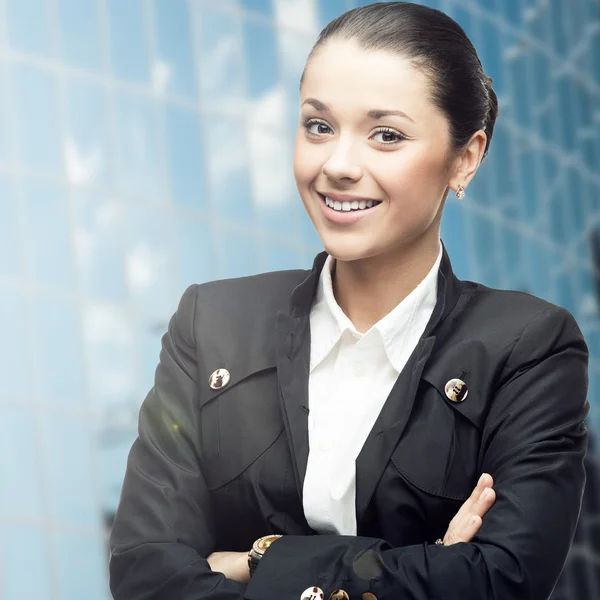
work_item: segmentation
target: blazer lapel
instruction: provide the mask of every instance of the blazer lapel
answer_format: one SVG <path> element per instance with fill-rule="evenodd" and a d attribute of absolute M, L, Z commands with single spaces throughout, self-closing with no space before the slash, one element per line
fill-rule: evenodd
<path fill-rule="evenodd" d="M 435 346 L 436 336 L 432 334 L 437 325 L 445 319 L 454 308 L 460 296 L 460 285 L 452 270 L 445 247 L 443 247 L 443 255 L 438 276 L 437 302 L 429 322 L 415 349 L 393 387 L 356 461 L 356 521 L 360 524 L 372 496 L 410 417 L 421 376 Z"/>

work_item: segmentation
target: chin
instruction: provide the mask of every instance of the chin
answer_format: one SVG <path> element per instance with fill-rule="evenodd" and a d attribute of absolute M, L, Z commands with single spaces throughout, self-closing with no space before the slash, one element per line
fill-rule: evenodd
<path fill-rule="evenodd" d="M 324 247 L 327 253 L 337 260 L 345 262 L 351 262 L 372 257 L 379 253 L 376 249 L 363 243 L 364 244 L 357 243 L 347 239 L 345 240 L 324 240 Z"/>

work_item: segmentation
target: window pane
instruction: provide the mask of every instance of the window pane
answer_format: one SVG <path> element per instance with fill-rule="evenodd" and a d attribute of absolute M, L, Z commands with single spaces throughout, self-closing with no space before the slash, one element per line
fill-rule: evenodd
<path fill-rule="evenodd" d="M 230 114 L 243 114 L 246 104 L 244 90 L 244 50 L 241 29 L 241 23 L 238 15 L 221 12 L 208 4 L 196 4 L 195 21 L 196 33 L 200 46 L 200 53 L 198 57 L 198 71 L 203 103 L 207 107 Z"/>
<path fill-rule="evenodd" d="M 21 52 L 40 54 L 44 56 L 53 55 L 52 49 L 46 0 L 4 0 L 5 10 L 10 46 L 14 49 Z"/>
<path fill-rule="evenodd" d="M 94 194 L 80 193 L 76 199 L 75 235 L 76 257 L 79 273 L 85 293 L 97 300 L 116 302 L 125 301 L 126 296 L 122 233 L 123 229 L 123 208 L 121 202 L 112 198 Z"/>
<path fill-rule="evenodd" d="M 240 0 L 241 6 L 246 9 L 251 11 L 256 12 L 268 17 L 272 17 L 273 7 L 273 0 Z"/>
<path fill-rule="evenodd" d="M 249 95 L 255 98 L 264 98 L 272 88 L 276 86 L 280 80 L 277 61 L 278 54 L 274 30 L 270 27 L 248 20 L 243 20 L 244 52 L 246 58 L 247 88 Z"/>
<path fill-rule="evenodd" d="M 86 408 L 83 374 L 82 350 L 80 340 L 80 324 L 78 307 L 74 303 L 43 296 L 36 296 L 33 319 L 35 338 L 36 364 L 39 371 L 40 393 L 42 400 L 53 406 L 65 406 L 82 409 Z"/>
<path fill-rule="evenodd" d="M 0 277 L 13 278 L 20 278 L 24 276 L 22 258 L 19 243 L 17 213 L 17 201 L 15 195 L 14 181 L 3 173 L 0 177 Z"/>
<path fill-rule="evenodd" d="M 0 288 L 0 332 L 2 330 L 3 342 L 0 346 L 0 380 L 2 384 L 0 391 L 0 398 L 28 398 L 31 393 L 30 381 L 32 372 L 27 345 L 28 335 L 25 295 L 9 290 Z"/>
<path fill-rule="evenodd" d="M 30 180 L 23 183 L 25 200 L 26 231 L 34 278 L 37 284 L 70 288 L 73 283 L 73 272 L 71 251 L 69 235 L 69 226 L 68 205 L 65 188 L 44 182 Z"/>
<path fill-rule="evenodd" d="M 2 494 L 0 494 L 0 514 L 12 520 L 16 517 L 33 518 L 41 518 L 43 514 L 43 500 L 41 484 L 41 471 L 38 459 L 40 455 L 39 440 L 34 420 L 35 416 L 31 408 L 23 406 L 3 405 L 2 410 L 2 419 L 0 419 L 0 477 L 2 481 Z"/>
<path fill-rule="evenodd" d="M 105 87 L 86 83 L 72 77 L 67 80 L 67 115 L 65 147 L 65 160 L 68 180 L 75 185 L 108 184 L 112 169 L 110 162 L 111 153 L 109 147 L 109 125 L 107 92 Z"/>
<path fill-rule="evenodd" d="M 207 222 L 196 219 L 191 219 L 183 217 L 178 217 L 175 224 L 175 237 L 177 245 L 177 260 L 179 275 L 178 288 L 182 294 L 185 289 L 193 283 L 200 283 L 212 280 L 217 277 L 217 270 L 215 269 L 216 251 L 213 239 L 213 229 Z"/>
<path fill-rule="evenodd" d="M 100 70 L 102 66 L 101 46 L 98 27 L 100 16 L 98 12 L 98 3 L 94 0 L 58 0 L 58 14 L 60 26 L 61 54 L 63 58 L 70 66 L 84 68 Z"/>
<path fill-rule="evenodd" d="M 11 115 L 8 112 L 8 91 L 6 83 L 6 74 L 5 63 L 0 60 L 0 164 L 8 164 L 12 162 L 11 150 L 12 151 L 10 124 Z"/>
<path fill-rule="evenodd" d="M 145 16 L 141 0 L 108 0 L 110 39 L 110 50 L 112 69 L 117 77 L 131 82 L 148 83 L 149 79 L 149 71 L 148 48 L 145 27 Z"/>
<path fill-rule="evenodd" d="M 14 98 L 12 104 L 16 111 L 16 116 L 18 123 L 20 154 L 20 159 L 23 165 L 27 168 L 55 175 L 62 175 L 62 156 L 56 97 L 56 84 L 54 76 L 49 72 L 21 65 L 12 65 L 12 78 Z"/>
<path fill-rule="evenodd" d="M 258 245 L 255 238 L 241 231 L 230 229 L 225 226 L 221 226 L 217 232 L 217 243 L 219 264 L 221 265 L 220 274 L 220 278 L 239 277 L 251 275 L 260 272 L 264 270 L 259 262 Z"/>
<path fill-rule="evenodd" d="M 190 16 L 188 4 L 185 0 L 154 0 L 154 17 L 157 45 L 157 62 L 154 66 L 153 78 L 155 90 L 195 98 L 196 94 L 195 76 L 190 27 Z"/>
<path fill-rule="evenodd" d="M 80 418 L 68 416 L 64 414 L 44 414 L 44 424 L 46 445 L 45 462 L 46 471 L 45 475 L 50 497 L 50 505 L 53 518 L 63 523 L 88 527 L 99 526 L 100 515 L 98 513 L 92 478 L 94 472 L 91 451 L 91 438 L 88 423 Z"/>
<path fill-rule="evenodd" d="M 157 129 L 158 117 L 158 110 L 155 102 L 140 95 L 125 93 L 120 93 L 117 98 L 117 133 L 118 137 L 117 158 L 119 169 L 120 186 L 127 195 L 135 196 L 147 201 L 160 199 L 164 201 L 165 197 L 161 155 L 162 142 L 159 138 Z"/>
<path fill-rule="evenodd" d="M 46 600 L 52 600 L 50 571 L 49 566 L 50 557 L 47 553 L 48 545 L 45 539 L 45 534 L 43 529 L 20 523 L 18 524 L 5 524 L 0 527 L 0 551 L 2 555 L 3 566 L 2 571 L 3 576 L 0 580 L 0 597 L 4 600 L 21 600 L 25 599 Z"/>
<path fill-rule="evenodd" d="M 57 551 L 56 558 L 58 567 L 57 571 L 60 593 L 60 600 L 105 600 L 110 597 L 105 574 L 107 559 L 107 549 L 104 548 L 100 537 L 73 532 L 62 531 L 56 534 L 56 545 Z"/>
<path fill-rule="evenodd" d="M 206 192 L 204 184 L 204 150 L 202 142 L 203 134 L 198 113 L 194 111 L 167 105 L 166 110 L 166 129 L 168 160 L 170 175 L 170 182 L 172 199 L 177 204 L 196 209 L 204 209 L 206 205 Z"/>

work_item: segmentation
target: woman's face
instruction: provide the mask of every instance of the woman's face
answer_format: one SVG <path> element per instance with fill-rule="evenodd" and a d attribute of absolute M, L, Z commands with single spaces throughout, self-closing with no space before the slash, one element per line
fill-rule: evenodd
<path fill-rule="evenodd" d="M 450 181 L 450 144 L 447 118 L 430 102 L 426 76 L 406 59 L 385 51 L 364 51 L 354 41 L 329 41 L 314 54 L 307 67 L 300 97 L 300 120 L 294 148 L 294 175 L 304 206 L 328 253 L 341 260 L 350 261 L 394 252 L 429 241 L 437 247 L 443 198 Z"/>

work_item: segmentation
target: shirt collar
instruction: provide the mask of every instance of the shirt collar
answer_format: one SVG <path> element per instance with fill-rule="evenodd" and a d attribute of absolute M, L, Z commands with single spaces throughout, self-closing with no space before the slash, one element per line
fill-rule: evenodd
<path fill-rule="evenodd" d="M 329 354 L 345 332 L 359 339 L 362 345 L 382 342 L 391 365 L 400 373 L 408 357 L 405 353 L 413 350 L 409 339 L 412 333 L 418 332 L 419 336 L 423 332 L 436 305 L 438 273 L 443 254 L 443 247 L 440 241 L 440 249 L 436 261 L 426 276 L 412 292 L 389 313 L 379 321 L 365 334 L 358 332 L 350 320 L 340 307 L 334 297 L 331 272 L 334 262 L 332 256 L 327 256 L 320 275 L 315 297 L 310 313 L 312 336 L 310 362 L 311 371 Z"/>

